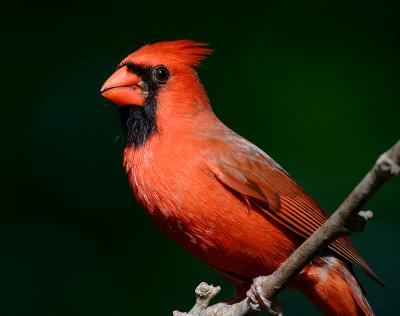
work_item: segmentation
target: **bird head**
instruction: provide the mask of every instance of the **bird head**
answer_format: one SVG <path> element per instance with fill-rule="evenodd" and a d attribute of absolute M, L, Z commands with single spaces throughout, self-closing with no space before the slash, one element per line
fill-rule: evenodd
<path fill-rule="evenodd" d="M 100 93 L 105 97 L 120 107 L 120 111 L 123 122 L 124 128 L 129 129 L 128 122 L 135 125 L 136 130 L 141 123 L 148 134 L 168 121 L 182 117 L 190 117 L 203 110 L 209 108 L 208 98 L 198 78 L 195 67 L 213 51 L 205 44 L 187 40 L 178 40 L 176 41 L 168 41 L 145 45 L 129 55 L 118 65 L 118 69 L 107 79 L 101 88 Z M 125 130 L 130 134 L 141 131 L 133 131 Z"/>

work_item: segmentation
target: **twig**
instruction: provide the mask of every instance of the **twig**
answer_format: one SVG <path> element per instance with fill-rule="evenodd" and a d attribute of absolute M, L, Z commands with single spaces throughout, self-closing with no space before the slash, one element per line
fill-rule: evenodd
<path fill-rule="evenodd" d="M 334 240 L 341 236 L 351 233 L 355 222 L 360 220 L 359 212 L 361 208 L 367 201 L 386 181 L 400 172 L 400 139 L 392 148 L 380 156 L 373 167 L 338 208 L 323 225 L 308 238 L 269 278 L 268 282 L 264 282 L 262 287 L 264 296 L 269 300 L 271 300 L 310 262 L 319 252 L 327 247 Z"/>
<path fill-rule="evenodd" d="M 220 291 L 220 287 L 215 287 L 204 282 L 201 282 L 197 287 L 195 291 L 196 295 L 196 303 L 192 309 L 188 313 L 184 313 L 177 311 L 173 311 L 173 316 L 248 316 L 257 314 L 260 310 L 258 304 L 252 304 L 249 300 L 244 300 L 238 303 L 230 305 L 229 304 L 221 303 L 208 307 L 209 304 L 212 298 L 217 295 Z"/>
<path fill-rule="evenodd" d="M 307 264 L 332 242 L 339 237 L 343 236 L 362 229 L 368 219 L 372 218 L 372 211 L 360 211 L 362 207 L 373 194 L 389 179 L 400 173 L 400 139 L 394 146 L 380 156 L 373 167 L 338 208 L 321 227 L 317 230 L 293 252 L 293 253 L 275 272 L 268 276 L 261 277 L 261 287 L 264 298 L 271 303 L 276 297 L 292 279 L 300 273 Z M 203 305 L 204 314 L 187 314 L 191 316 L 244 316 L 253 315 L 256 310 L 254 303 L 251 299 L 247 298 L 239 303 L 230 305 L 230 308 L 226 308 L 226 312 L 222 309 L 215 309 Z"/>

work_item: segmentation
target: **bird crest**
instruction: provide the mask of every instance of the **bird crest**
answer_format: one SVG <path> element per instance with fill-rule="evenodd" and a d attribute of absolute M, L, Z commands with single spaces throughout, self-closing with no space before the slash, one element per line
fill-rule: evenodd
<path fill-rule="evenodd" d="M 137 60 L 144 58 L 149 59 L 149 57 L 168 60 L 185 64 L 185 65 L 193 67 L 198 66 L 202 60 L 206 59 L 213 51 L 206 43 L 201 43 L 189 40 L 178 40 L 174 41 L 167 41 L 159 42 L 151 44 L 147 44 L 131 54 L 131 57 Z"/>

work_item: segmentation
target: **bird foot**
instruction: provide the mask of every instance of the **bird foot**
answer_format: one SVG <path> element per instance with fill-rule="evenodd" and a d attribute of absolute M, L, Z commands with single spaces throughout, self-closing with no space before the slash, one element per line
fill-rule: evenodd
<path fill-rule="evenodd" d="M 257 305 L 264 309 L 265 309 L 272 315 L 281 316 L 283 315 L 281 306 L 280 305 L 277 301 L 272 302 L 264 297 L 262 289 L 262 284 L 268 280 L 268 277 L 262 276 L 261 276 L 254 279 L 250 289 L 246 293 L 251 302 L 251 304 Z M 273 304 L 275 305 L 273 308 Z"/>

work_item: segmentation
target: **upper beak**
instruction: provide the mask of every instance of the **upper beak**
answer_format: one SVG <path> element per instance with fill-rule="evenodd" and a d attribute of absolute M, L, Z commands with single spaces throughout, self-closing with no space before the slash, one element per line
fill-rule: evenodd
<path fill-rule="evenodd" d="M 147 92 L 142 87 L 143 85 L 140 78 L 135 74 L 128 70 L 126 66 L 120 68 L 107 79 L 101 88 L 100 92 L 103 96 L 111 101 L 117 105 L 121 106 L 126 105 L 132 105 L 143 106 Z"/>

